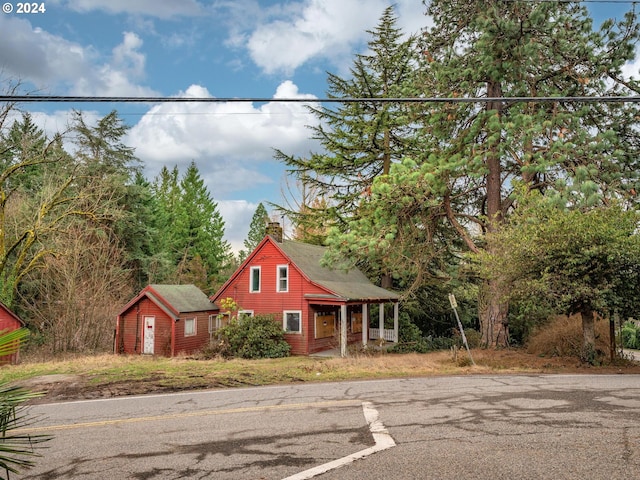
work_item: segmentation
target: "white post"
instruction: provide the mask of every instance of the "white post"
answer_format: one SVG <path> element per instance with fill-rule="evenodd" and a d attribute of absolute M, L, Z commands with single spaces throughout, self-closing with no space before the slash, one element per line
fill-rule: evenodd
<path fill-rule="evenodd" d="M 397 343 L 399 340 L 399 306 L 398 302 L 394 302 L 394 341 Z"/>
<path fill-rule="evenodd" d="M 342 304 L 341 307 L 341 328 L 340 343 L 341 357 L 344 358 L 347 356 L 347 304 Z"/>
<path fill-rule="evenodd" d="M 362 308 L 362 341 L 363 347 L 367 348 L 366 347 L 368 343 L 368 305 L 363 303 Z"/>
<path fill-rule="evenodd" d="M 384 304 L 380 302 L 379 307 L 379 324 L 380 338 L 384 339 Z"/>

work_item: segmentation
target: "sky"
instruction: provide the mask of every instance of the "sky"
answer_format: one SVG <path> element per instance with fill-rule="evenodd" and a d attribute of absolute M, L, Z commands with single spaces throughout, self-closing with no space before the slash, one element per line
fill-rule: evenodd
<path fill-rule="evenodd" d="M 366 44 L 387 5 L 394 4 L 399 26 L 407 35 L 430 25 L 421 0 L 51 0 L 21 4 L 12 0 L 4 3 L 0 15 L 0 82 L 10 79 L 21 81 L 23 94 L 90 96 L 176 96 L 267 99 L 288 98 L 325 99 L 328 72 L 347 78 L 355 55 L 366 52 Z M 130 129 L 125 142 L 135 148 L 148 180 L 152 180 L 164 165 L 184 172 L 191 161 L 195 162 L 225 221 L 225 237 L 235 251 L 241 249 L 252 216 L 259 202 L 284 204 L 287 187 L 285 167 L 274 160 L 274 149 L 299 156 L 320 149 L 310 138 L 309 127 L 317 122 L 302 103 L 259 103 L 69 104 L 23 104 L 21 108 L 32 113 L 35 122 L 49 133 L 65 130 L 71 109 L 82 110 L 89 121 L 116 109 Z M 631 2 L 591 1 L 587 3 L 597 23 L 605 18 L 618 17 L 631 8 Z M 638 76 L 638 61 L 625 69 Z"/>

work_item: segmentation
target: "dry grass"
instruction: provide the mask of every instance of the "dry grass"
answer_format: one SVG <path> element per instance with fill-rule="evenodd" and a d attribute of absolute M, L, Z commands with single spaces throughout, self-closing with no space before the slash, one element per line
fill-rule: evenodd
<path fill-rule="evenodd" d="M 84 398 L 97 398 L 192 389 L 205 389 L 305 382 L 356 380 L 447 375 L 548 373 L 640 373 L 640 366 L 631 363 L 607 367 L 585 367 L 574 357 L 549 356 L 533 354 L 522 350 L 489 350 L 475 349 L 471 352 L 476 365 L 472 365 L 466 351 L 443 351 L 426 354 L 403 354 L 356 355 L 346 358 L 293 357 L 278 359 L 250 360 L 199 360 L 188 358 L 174 358 L 104 355 L 67 358 L 46 362 L 26 362 L 20 365 L 0 367 L 0 375 L 4 380 L 20 383 L 48 393 L 40 402 Z"/>
<path fill-rule="evenodd" d="M 568 357 L 580 357 L 583 341 L 582 326 L 580 314 L 569 317 L 565 316 L 559 316 L 555 318 L 531 335 L 527 344 L 527 352 L 536 355 Z M 601 319 L 595 321 L 596 339 L 596 351 L 603 355 L 609 351 L 610 334 L 609 333 L 609 322 Z"/>

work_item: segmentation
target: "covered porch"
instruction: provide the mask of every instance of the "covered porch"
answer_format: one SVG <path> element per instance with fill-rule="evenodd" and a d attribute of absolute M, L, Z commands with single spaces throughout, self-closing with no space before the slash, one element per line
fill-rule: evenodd
<path fill-rule="evenodd" d="M 398 317 L 399 307 L 397 297 L 369 299 L 344 299 L 331 295 L 308 295 L 307 299 L 309 303 L 310 321 L 313 328 L 313 334 L 315 342 L 321 342 L 323 338 L 338 339 L 340 357 L 347 357 L 347 344 L 360 342 L 366 348 L 370 341 L 382 340 L 394 343 L 398 341 Z"/>

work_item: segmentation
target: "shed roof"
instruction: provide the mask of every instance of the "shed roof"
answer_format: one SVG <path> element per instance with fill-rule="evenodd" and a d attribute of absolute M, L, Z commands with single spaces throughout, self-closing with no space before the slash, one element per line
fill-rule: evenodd
<path fill-rule="evenodd" d="M 163 299 L 170 304 L 171 307 L 179 313 L 196 312 L 213 310 L 217 310 L 217 306 L 211 302 L 207 296 L 199 288 L 194 285 L 175 285 L 153 284 L 148 286 L 155 291 Z"/>
<path fill-rule="evenodd" d="M 119 315 L 122 315 L 139 302 L 144 297 L 151 299 L 157 305 L 168 315 L 175 319 L 182 313 L 194 312 L 215 311 L 219 310 L 199 288 L 194 285 L 173 285 L 153 284 L 147 286 L 120 311 Z"/>

